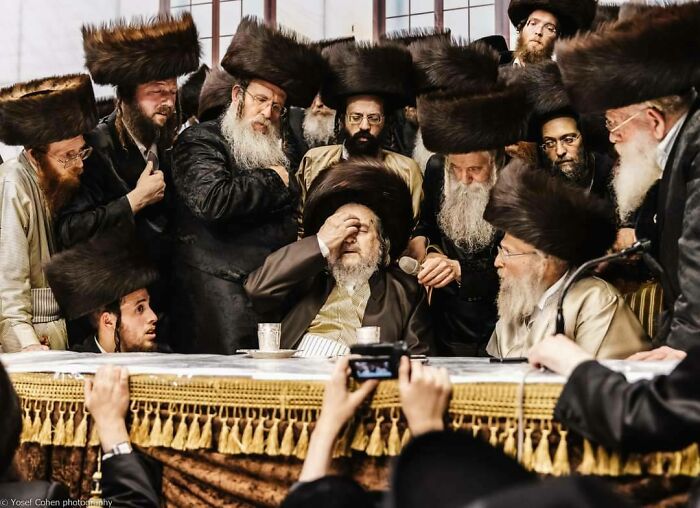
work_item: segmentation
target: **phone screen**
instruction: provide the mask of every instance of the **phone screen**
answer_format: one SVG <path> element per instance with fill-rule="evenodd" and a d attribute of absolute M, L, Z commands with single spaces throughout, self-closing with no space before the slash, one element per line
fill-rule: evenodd
<path fill-rule="evenodd" d="M 379 379 L 391 379 L 394 377 L 391 369 L 390 360 L 387 358 L 372 358 L 370 359 L 365 358 L 361 359 L 355 359 L 350 361 L 350 364 L 353 378 L 358 380 Z"/>

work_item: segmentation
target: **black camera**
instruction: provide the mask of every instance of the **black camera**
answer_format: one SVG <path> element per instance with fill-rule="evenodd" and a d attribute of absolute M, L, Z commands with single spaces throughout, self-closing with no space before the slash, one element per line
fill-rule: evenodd
<path fill-rule="evenodd" d="M 404 341 L 392 343 L 380 343 L 361 345 L 356 345 L 351 347 L 351 354 L 361 356 L 358 358 L 353 358 L 349 362 L 353 379 L 361 381 L 371 379 L 397 379 L 401 356 L 409 356 L 407 345 Z"/>

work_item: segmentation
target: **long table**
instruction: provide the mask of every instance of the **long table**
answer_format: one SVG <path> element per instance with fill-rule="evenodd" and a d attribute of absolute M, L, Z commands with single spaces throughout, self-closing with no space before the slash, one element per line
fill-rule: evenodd
<path fill-rule="evenodd" d="M 97 439 L 89 414 L 83 406 L 83 380 L 104 363 L 128 366 L 130 373 L 131 405 L 127 422 L 132 442 L 163 465 L 163 494 L 169 506 L 217 505 L 248 506 L 277 506 L 298 475 L 322 402 L 324 384 L 334 367 L 330 359 L 253 360 L 244 356 L 135 354 L 95 354 L 60 352 L 5 354 L 0 359 L 8 370 L 22 403 L 24 424 L 21 439 L 20 464 L 26 478 L 54 478 L 69 484 L 73 496 L 86 498 L 99 493 L 91 478 L 99 465 Z M 697 444 L 681 452 L 625 455 L 579 438 L 553 419 L 552 413 L 565 379 L 552 373 L 542 372 L 523 364 L 493 364 L 482 358 L 430 358 L 430 364 L 447 368 L 455 387 L 447 416 L 451 428 L 468 430 L 519 461 L 527 468 L 543 475 L 593 474 L 606 476 L 643 477 L 697 476 L 700 470 Z M 401 412 L 396 381 L 384 381 L 342 433 L 336 445 L 334 468 L 352 476 L 369 488 L 379 489 L 387 486 L 387 465 L 411 437 Z M 670 372 L 676 362 L 643 363 L 604 361 L 632 381 Z"/>

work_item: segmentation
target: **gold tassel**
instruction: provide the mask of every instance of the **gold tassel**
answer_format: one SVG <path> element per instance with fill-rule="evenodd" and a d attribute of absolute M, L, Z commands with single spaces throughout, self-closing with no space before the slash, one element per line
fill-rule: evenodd
<path fill-rule="evenodd" d="M 700 475 L 700 458 L 699 449 L 697 443 L 694 443 L 684 450 L 682 452 L 683 459 L 679 474 L 686 476 L 696 477 L 696 476 Z"/>
<path fill-rule="evenodd" d="M 609 456 L 607 451 L 602 445 L 598 445 L 596 453 L 596 463 L 595 474 L 600 476 L 609 475 L 610 470 L 609 467 Z"/>
<path fill-rule="evenodd" d="M 581 463 L 578 468 L 578 473 L 584 475 L 590 475 L 594 473 L 596 469 L 596 461 L 591 442 L 584 438 L 583 445 L 583 455 Z"/>
<path fill-rule="evenodd" d="M 190 450 L 194 450 L 198 449 L 201 435 L 199 420 L 200 415 L 195 411 L 192 416 L 192 420 L 189 427 L 185 447 L 185 449 Z"/>
<path fill-rule="evenodd" d="M 622 472 L 623 475 L 631 475 L 638 476 L 642 474 L 642 470 L 641 457 L 639 454 L 630 454 L 628 457 L 623 469 Z"/>
<path fill-rule="evenodd" d="M 332 456 L 332 458 L 345 457 L 350 455 L 349 446 L 351 427 L 350 425 L 346 424 L 341 434 L 340 438 L 336 440 Z"/>
<path fill-rule="evenodd" d="M 294 451 L 294 424 L 297 419 L 290 418 L 284 433 L 283 436 L 280 448 L 280 455 L 287 456 L 291 456 Z"/>
<path fill-rule="evenodd" d="M 212 446 L 213 437 L 212 434 L 212 422 L 214 415 L 212 414 L 207 414 L 207 419 L 202 429 L 198 446 L 199 449 L 210 449 Z"/>
<path fill-rule="evenodd" d="M 188 427 L 186 421 L 187 414 L 182 413 L 176 432 L 171 444 L 171 448 L 182 451 L 185 447 L 188 435 Z M 196 416 L 193 417 L 196 418 Z"/>
<path fill-rule="evenodd" d="M 74 437 L 74 446 L 79 447 L 84 447 L 87 443 L 88 414 L 83 409 L 83 416 L 75 432 Z"/>
<path fill-rule="evenodd" d="M 277 456 L 280 454 L 279 449 L 279 418 L 274 418 L 271 428 L 269 430 L 265 446 L 265 453 L 269 456 Z"/>
<path fill-rule="evenodd" d="M 657 452 L 652 454 L 652 458 L 649 466 L 647 472 L 651 475 L 661 476 L 664 475 L 664 465 L 663 456 L 661 452 Z"/>
<path fill-rule="evenodd" d="M 398 417 L 391 417 L 392 422 L 387 443 L 387 455 L 392 456 L 398 456 L 401 451 L 401 440 L 398 427 Z"/>
<path fill-rule="evenodd" d="M 571 471 L 568 456 L 567 435 L 569 431 L 563 430 L 559 425 L 558 431 L 560 438 L 555 454 L 552 472 L 554 476 L 569 476 Z"/>
<path fill-rule="evenodd" d="M 148 447 L 161 447 L 163 444 L 163 433 L 162 422 L 160 414 L 160 404 L 158 404 L 154 410 L 155 416 L 148 441 Z"/>
<path fill-rule="evenodd" d="M 668 476 L 679 476 L 681 473 L 683 462 L 683 451 L 679 451 L 671 454 L 671 459 L 667 473 Z"/>
<path fill-rule="evenodd" d="M 304 421 L 302 425 L 302 429 L 294 451 L 294 455 L 299 459 L 305 459 L 308 450 L 309 438 L 308 428 L 309 422 Z"/>
<path fill-rule="evenodd" d="M 239 454 L 243 453 L 243 447 L 241 441 L 239 427 L 239 422 L 240 418 L 236 417 L 234 420 L 234 424 L 229 434 L 227 445 L 227 450 L 229 454 Z"/>
<path fill-rule="evenodd" d="M 132 443 L 137 443 L 137 437 L 140 425 L 140 419 L 138 413 L 138 407 L 134 403 L 132 406 L 132 417 L 130 430 L 129 434 L 129 438 Z"/>
<path fill-rule="evenodd" d="M 474 420 L 473 418 L 472 423 L 472 428 L 471 426 L 472 433 L 474 438 L 477 438 L 480 432 L 481 428 L 481 420 L 479 419 Z"/>
<path fill-rule="evenodd" d="M 174 432 L 173 413 L 172 408 L 169 408 L 169 412 L 168 417 L 163 425 L 163 428 L 160 440 L 161 446 L 169 448 L 172 447 L 172 443 L 174 439 Z"/>
<path fill-rule="evenodd" d="M 549 435 L 552 429 L 544 428 L 544 424 L 542 424 L 540 440 L 534 454 L 534 469 L 537 473 L 544 474 L 551 474 L 553 469 L 549 448 Z"/>
<path fill-rule="evenodd" d="M 529 423 L 528 428 L 524 430 L 525 435 L 521 460 L 521 463 L 525 469 L 529 471 L 533 469 L 534 465 L 534 458 L 532 438 L 533 429 Z"/>
<path fill-rule="evenodd" d="M 34 411 L 34 419 L 32 423 L 29 442 L 33 442 L 37 443 L 39 440 L 39 436 L 41 429 L 41 425 L 42 423 L 40 415 L 40 408 L 39 410 L 35 404 Z"/>
<path fill-rule="evenodd" d="M 59 409 L 58 419 L 54 430 L 54 434 L 52 442 L 54 446 L 65 446 L 66 443 L 65 438 L 65 424 L 64 420 L 65 410 L 63 409 Z"/>
<path fill-rule="evenodd" d="M 351 444 L 351 449 L 357 451 L 365 451 L 367 447 L 369 442 L 369 438 L 366 433 L 365 425 L 363 419 L 359 419 Z"/>
<path fill-rule="evenodd" d="M 46 416 L 41 425 L 41 428 L 38 437 L 38 441 L 40 445 L 47 446 L 52 445 L 52 437 L 51 412 L 52 410 L 47 407 Z M 53 407 L 53 404 L 50 405 Z"/>
<path fill-rule="evenodd" d="M 506 437 L 504 442 L 503 453 L 512 458 L 517 458 L 517 449 L 515 437 L 516 428 L 510 425 L 509 422 L 509 426 L 506 430 Z"/>
<path fill-rule="evenodd" d="M 24 413 L 22 425 L 22 430 L 20 440 L 21 443 L 28 442 L 32 439 L 32 420 L 30 415 L 30 411 L 29 404 L 24 400 L 23 407 L 23 411 Z"/>
<path fill-rule="evenodd" d="M 140 446 L 148 446 L 150 439 L 150 420 L 149 416 L 152 411 L 150 404 L 144 411 L 144 415 L 138 427 L 135 443 Z"/>
<path fill-rule="evenodd" d="M 65 426 L 65 446 L 75 446 L 74 442 L 75 440 L 75 409 L 74 405 L 71 405 L 70 411 L 69 411 Z"/>
<path fill-rule="evenodd" d="M 495 425 L 489 425 L 489 444 L 494 447 L 498 447 L 498 424 L 496 420 Z"/>
<path fill-rule="evenodd" d="M 99 435 L 97 431 L 97 427 L 93 419 L 91 426 L 90 433 L 90 437 L 88 441 L 88 446 L 99 446 L 100 442 Z"/>
<path fill-rule="evenodd" d="M 257 454 L 259 455 L 264 453 L 265 443 L 264 435 L 266 418 L 261 411 L 260 414 L 260 418 L 254 432 L 250 447 L 248 453 L 253 454 Z"/>
<path fill-rule="evenodd" d="M 381 426 L 382 421 L 383 423 L 384 417 L 379 415 L 376 420 L 375 426 L 370 436 L 369 442 L 365 451 L 367 455 L 375 457 L 382 456 L 385 452 L 385 447 L 384 443 L 382 439 Z"/>
<path fill-rule="evenodd" d="M 410 442 L 411 438 L 411 436 L 410 429 L 407 427 L 404 432 L 401 441 L 401 445 L 402 449 Z"/>
<path fill-rule="evenodd" d="M 246 420 L 246 425 L 244 428 L 242 437 L 241 442 L 241 448 L 243 453 L 248 453 L 253 441 L 253 418 L 248 417 Z"/>
<path fill-rule="evenodd" d="M 622 468 L 621 461 L 621 457 L 619 452 L 615 451 L 611 453 L 609 463 L 609 475 L 614 477 L 620 476 Z"/>

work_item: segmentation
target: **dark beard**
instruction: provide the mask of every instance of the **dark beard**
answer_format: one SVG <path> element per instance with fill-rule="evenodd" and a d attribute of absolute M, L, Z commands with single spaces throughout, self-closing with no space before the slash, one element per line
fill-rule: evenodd
<path fill-rule="evenodd" d="M 553 175 L 560 177 L 573 184 L 580 187 L 585 187 L 589 185 L 592 177 L 587 155 L 582 149 L 578 155 L 578 161 L 574 163 L 574 167 L 565 171 L 555 162 L 552 162 L 550 168 Z"/>
<path fill-rule="evenodd" d="M 379 155 L 380 143 L 379 139 L 370 133 L 365 131 L 359 131 L 354 135 L 350 137 L 346 131 L 346 134 L 345 146 L 350 156 L 363 156 L 376 157 Z"/>
<path fill-rule="evenodd" d="M 65 177 L 57 173 L 52 167 L 49 162 L 45 160 L 46 155 L 40 156 L 37 161 L 40 167 L 39 183 L 47 202 L 51 215 L 55 217 L 58 213 L 68 202 L 72 198 L 80 184 L 80 177 Z"/>
<path fill-rule="evenodd" d="M 516 49 L 514 53 L 514 57 L 519 59 L 520 62 L 524 64 L 532 64 L 551 58 L 555 46 L 552 43 L 549 47 L 543 46 L 538 49 L 530 49 L 524 39 L 524 34 L 521 32 L 518 37 L 517 42 Z"/>
<path fill-rule="evenodd" d="M 122 120 L 130 133 L 141 143 L 147 148 L 156 143 L 160 153 L 172 146 L 176 135 L 179 123 L 178 115 L 172 108 L 165 106 L 161 107 L 158 111 L 167 115 L 167 122 L 161 127 L 154 123 L 152 119 L 145 114 L 138 104 L 134 101 L 122 101 L 120 105 L 122 109 Z"/>

